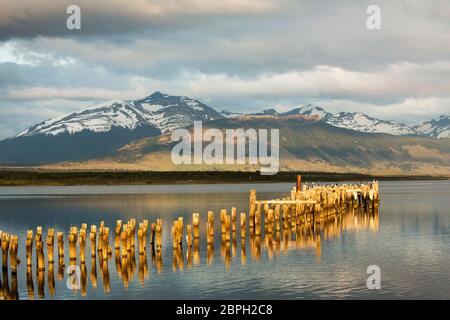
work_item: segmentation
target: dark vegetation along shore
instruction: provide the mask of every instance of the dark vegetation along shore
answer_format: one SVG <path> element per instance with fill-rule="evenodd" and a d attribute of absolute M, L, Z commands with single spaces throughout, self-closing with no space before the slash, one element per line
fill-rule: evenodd
<path fill-rule="evenodd" d="M 139 171 L 71 171 L 17 170 L 0 170 L 0 186 L 48 186 L 52 185 L 56 186 L 75 185 L 128 185 L 202 183 L 247 183 L 270 182 L 294 182 L 296 175 L 301 175 L 303 181 L 308 182 L 331 181 L 365 181 L 374 179 L 383 180 L 412 180 L 449 179 L 445 177 L 427 176 L 375 176 L 363 174 L 341 173 L 301 172 L 281 172 L 272 176 L 266 176 L 262 175 L 258 172 L 232 172 L 220 171 L 216 172 L 208 171 L 183 172 L 179 171 L 161 172 Z"/>

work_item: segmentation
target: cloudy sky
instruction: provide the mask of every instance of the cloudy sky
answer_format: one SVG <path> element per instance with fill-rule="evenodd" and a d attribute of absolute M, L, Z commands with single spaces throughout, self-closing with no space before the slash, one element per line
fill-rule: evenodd
<path fill-rule="evenodd" d="M 157 90 L 175 95 L 186 95 L 200 100 L 219 110 L 240 111 L 254 111 L 272 107 L 283 110 L 307 103 L 316 103 L 331 111 L 359 111 L 385 119 L 394 119 L 411 123 L 450 113 L 450 2 L 446 0 L 363 1 L 237 0 L 218 1 L 204 0 L 105 0 L 101 1 L 83 0 L 0 0 L 0 138 L 5 138 L 35 123 L 106 100 L 142 98 Z M 66 26 L 66 9 L 71 3 L 81 7 L 81 30 L 68 30 Z M 366 25 L 367 6 L 377 4 L 381 10 L 381 30 L 369 30 Z"/>

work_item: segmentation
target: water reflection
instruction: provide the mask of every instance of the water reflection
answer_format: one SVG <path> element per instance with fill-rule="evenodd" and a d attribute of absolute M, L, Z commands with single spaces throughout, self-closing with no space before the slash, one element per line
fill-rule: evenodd
<path fill-rule="evenodd" d="M 366 211 L 362 208 L 351 208 L 344 212 L 335 213 L 323 212 L 319 219 L 309 216 L 292 216 L 280 206 L 265 211 L 261 206 L 256 213 L 254 221 L 236 208 L 215 211 L 217 220 L 214 222 L 214 212 L 205 210 L 180 232 L 176 236 L 176 246 L 172 244 L 171 221 L 179 221 L 178 217 L 164 217 L 164 222 L 160 219 L 152 219 L 152 224 L 143 217 L 139 217 L 140 224 L 135 219 L 114 221 L 108 219 L 97 225 L 92 224 L 89 230 L 78 216 L 71 218 L 71 222 L 81 227 L 65 228 L 59 224 L 43 232 L 42 227 L 27 231 L 24 247 L 20 247 L 19 256 L 23 254 L 23 269 L 18 268 L 18 273 L 12 274 L 11 255 L 2 256 L 1 299 L 29 298 L 89 297 L 112 294 L 117 287 L 134 288 L 135 283 L 142 287 L 151 286 L 150 276 L 153 271 L 155 276 L 193 271 L 198 267 L 209 267 L 216 271 L 218 264 L 231 273 L 236 264 L 246 267 L 273 259 L 280 254 L 288 255 L 292 250 L 311 250 L 319 259 L 322 254 L 322 242 L 338 238 L 345 232 L 364 230 L 378 231 L 378 211 Z M 74 290 L 66 289 L 66 282 L 69 276 L 66 272 L 66 265 L 79 267 L 80 275 Z M 190 214 L 185 214 L 183 219 L 190 220 Z M 95 223 L 92 219 L 87 222 Z M 55 230 L 67 230 L 63 232 Z"/>

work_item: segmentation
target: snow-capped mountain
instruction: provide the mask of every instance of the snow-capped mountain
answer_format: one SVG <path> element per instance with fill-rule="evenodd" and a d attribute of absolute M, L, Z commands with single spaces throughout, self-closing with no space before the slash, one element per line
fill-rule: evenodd
<path fill-rule="evenodd" d="M 44 121 L 29 128 L 10 138 L 0 141 L 0 163 L 15 164 L 40 164 L 50 162 L 80 160 L 110 155 L 126 144 L 134 140 L 160 135 L 171 131 L 176 128 L 188 126 L 199 120 L 205 121 L 224 118 L 223 116 L 208 106 L 196 100 L 183 96 L 172 96 L 158 92 L 142 99 L 126 101 L 120 100 L 107 102 L 90 107 L 77 112 Z"/>
<path fill-rule="evenodd" d="M 423 122 L 413 127 L 420 134 L 436 138 L 450 138 L 450 116 L 443 115 L 438 118 Z"/>
<path fill-rule="evenodd" d="M 314 116 L 318 118 L 318 120 L 334 126 L 368 133 L 384 133 L 396 135 L 412 135 L 417 134 L 416 130 L 406 125 L 393 120 L 383 120 L 372 118 L 362 113 L 352 112 L 341 112 L 334 114 L 327 111 L 323 108 L 313 104 L 308 104 L 308 105 L 297 107 L 287 112 L 281 113 L 282 116 L 289 115 L 295 115 Z"/>
<path fill-rule="evenodd" d="M 317 116 L 319 117 L 321 121 L 325 121 L 326 122 L 333 114 L 318 106 L 311 104 L 295 108 L 287 112 L 282 113 L 281 115 L 296 115 L 313 116 Z"/>
<path fill-rule="evenodd" d="M 371 133 L 385 133 L 395 135 L 413 135 L 417 134 L 416 130 L 402 123 L 392 120 L 382 120 L 373 118 L 361 113 L 340 112 L 327 117 L 326 122 L 334 126 L 353 130 L 362 132 Z"/>
<path fill-rule="evenodd" d="M 131 131 L 142 126 L 149 125 L 159 129 L 163 133 L 169 132 L 176 128 L 182 127 L 190 125 L 197 120 L 212 120 L 222 118 L 223 116 L 211 108 L 196 100 L 183 96 L 171 96 L 158 92 L 156 92 L 151 95 L 142 99 L 127 101 L 112 101 L 93 106 L 71 114 L 44 121 L 18 134 L 14 137 L 25 137 L 40 134 L 56 136 L 63 133 L 74 134 L 86 130 L 96 133 L 109 131 L 114 127 L 126 129 Z"/>

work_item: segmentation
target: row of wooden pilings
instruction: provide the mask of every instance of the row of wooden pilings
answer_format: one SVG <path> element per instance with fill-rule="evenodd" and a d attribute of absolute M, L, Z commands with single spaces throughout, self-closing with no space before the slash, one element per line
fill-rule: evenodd
<path fill-rule="evenodd" d="M 250 191 L 249 204 L 249 214 L 242 212 L 238 216 L 237 209 L 233 207 L 230 212 L 226 209 L 220 210 L 221 251 L 226 263 L 230 258 L 230 241 L 235 246 L 239 224 L 243 251 L 245 247 L 245 241 L 248 230 L 252 240 L 251 244 L 255 251 L 255 256 L 259 256 L 261 249 L 259 243 L 263 232 L 269 248 L 273 239 L 279 244 L 280 230 L 285 237 L 289 237 L 291 232 L 302 232 L 315 234 L 314 228 L 331 218 L 335 221 L 345 210 L 359 208 L 365 211 L 376 208 L 379 202 L 377 181 L 367 184 L 323 185 L 301 185 L 301 178 L 297 178 L 297 187 L 292 188 L 290 196 L 279 199 L 257 200 L 255 189 Z M 95 263 L 98 256 L 102 272 L 105 292 L 109 292 L 109 278 L 108 263 L 114 248 L 117 268 L 126 288 L 130 277 L 134 272 L 136 237 L 140 264 L 145 274 L 146 254 L 149 241 L 152 254 L 158 273 L 162 268 L 162 232 L 163 222 L 161 218 L 150 224 L 148 220 L 143 220 L 138 226 L 135 219 L 131 219 L 125 223 L 117 219 L 114 231 L 113 243 L 110 243 L 110 229 L 101 221 L 98 230 L 96 225 L 91 225 L 88 232 L 87 224 L 83 223 L 80 228 L 72 226 L 67 237 L 69 250 L 69 264 L 74 267 L 77 263 L 77 244 L 78 244 L 81 274 L 85 274 L 86 250 L 86 239 L 89 233 L 91 263 Z M 28 230 L 25 243 L 27 270 L 27 280 L 31 274 L 33 250 L 35 245 L 36 269 L 38 280 L 42 277 L 45 269 L 44 242 L 47 248 L 47 260 L 49 271 L 53 275 L 55 241 L 57 246 L 58 267 L 58 279 L 64 278 L 64 232 L 57 232 L 52 228 L 48 229 L 46 239 L 43 238 L 42 227 L 37 227 L 35 235 L 33 230 Z M 200 213 L 193 213 L 191 224 L 184 225 L 183 216 L 172 222 L 173 267 L 182 269 L 184 260 L 182 247 L 185 242 L 188 261 L 199 261 L 200 222 Z M 9 256 L 12 276 L 17 273 L 18 260 L 17 255 L 19 238 L 15 235 L 11 235 L 0 231 L 3 269 L 7 265 Z M 207 260 L 209 265 L 214 251 L 214 232 L 215 216 L 213 211 L 208 211 L 206 223 Z M 94 286 L 96 286 L 96 275 L 91 274 Z"/>

